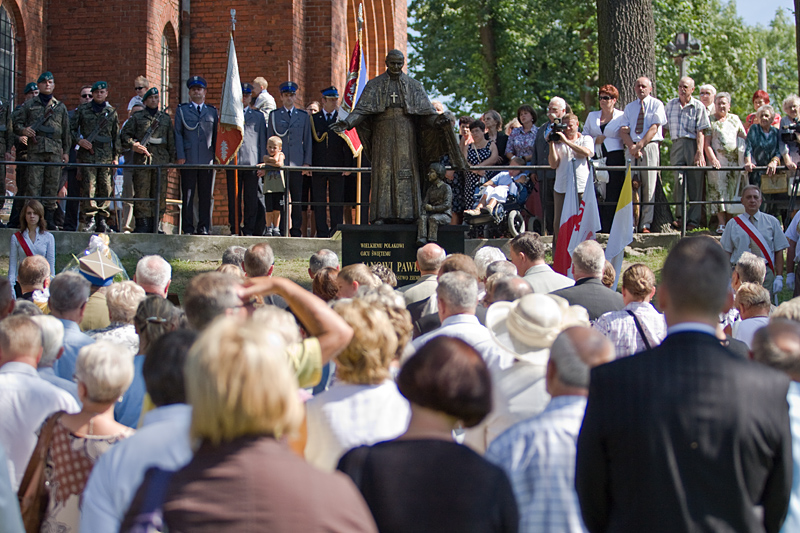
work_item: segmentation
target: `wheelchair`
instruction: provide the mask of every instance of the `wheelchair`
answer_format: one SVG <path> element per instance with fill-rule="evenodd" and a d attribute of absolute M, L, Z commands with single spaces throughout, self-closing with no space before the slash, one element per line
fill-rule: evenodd
<path fill-rule="evenodd" d="M 535 231 L 537 224 L 541 226 L 540 220 L 524 206 L 530 193 L 531 181 L 519 186 L 515 192 L 510 191 L 505 202 L 497 204 L 492 213 L 487 210 L 475 215 L 464 214 L 464 222 L 470 226 L 469 234 L 470 238 L 513 238 L 526 230 Z M 473 199 L 473 206 L 477 205 L 484 191 L 483 187 L 477 187 Z"/>

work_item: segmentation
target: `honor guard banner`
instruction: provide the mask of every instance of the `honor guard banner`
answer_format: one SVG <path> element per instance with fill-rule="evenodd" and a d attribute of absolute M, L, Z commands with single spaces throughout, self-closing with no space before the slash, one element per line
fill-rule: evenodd
<path fill-rule="evenodd" d="M 363 5 L 359 5 L 357 38 L 349 64 L 347 82 L 345 86 L 343 95 L 342 108 L 349 113 L 354 110 L 366 84 L 366 71 L 365 56 L 362 44 L 363 20 Z M 355 129 L 350 129 L 339 135 L 344 138 L 356 158 L 362 150 L 361 142 Z"/>
<path fill-rule="evenodd" d="M 562 274 L 572 276 L 570 272 L 571 262 L 571 254 L 580 242 L 595 239 L 601 228 L 601 224 L 594 183 L 593 171 L 587 180 L 583 196 L 579 203 L 579 199 L 576 180 L 571 180 L 567 190 L 560 222 L 560 227 L 554 255 L 554 262 L 553 269 Z"/>
<path fill-rule="evenodd" d="M 230 37 L 227 70 L 223 91 L 216 146 L 216 159 L 219 164 L 227 164 L 236 154 L 241 146 L 243 139 L 244 115 L 242 101 L 242 90 L 238 67 L 238 63 L 232 33 Z"/>

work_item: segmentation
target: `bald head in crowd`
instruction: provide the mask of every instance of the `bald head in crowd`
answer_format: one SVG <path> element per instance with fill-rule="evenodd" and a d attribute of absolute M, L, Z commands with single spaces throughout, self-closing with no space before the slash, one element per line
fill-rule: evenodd
<path fill-rule="evenodd" d="M 433 274 L 437 274 L 442 263 L 446 257 L 446 252 L 438 245 L 434 243 L 430 243 L 423 246 L 417 250 L 417 258 L 416 263 L 421 275 Z"/>
<path fill-rule="evenodd" d="M 546 377 L 547 392 L 553 397 L 565 395 L 575 395 L 588 396 L 591 368 L 614 360 L 615 352 L 613 344 L 604 336 L 591 328 L 580 326 L 565 329 L 556 339 L 551 348 Z"/>
<path fill-rule="evenodd" d="M 134 280 L 140 287 L 142 287 L 147 295 L 155 295 L 164 298 L 167 296 L 171 280 L 172 269 L 170 264 L 163 258 L 157 255 L 149 255 L 141 258 L 137 264 Z"/>
<path fill-rule="evenodd" d="M 493 284 L 491 298 L 491 302 L 505 301 L 512 302 L 524 296 L 533 292 L 531 285 L 523 278 L 515 275 L 516 276 L 504 276 L 499 279 Z"/>
<path fill-rule="evenodd" d="M 248 277 L 272 276 L 274 266 L 274 254 L 270 245 L 266 243 L 258 243 L 249 247 L 245 253 L 243 265 L 243 269 Z"/>
<path fill-rule="evenodd" d="M 753 338 L 751 352 L 754 360 L 783 372 L 787 374 L 793 381 L 800 381 L 800 323 L 783 318 L 771 319 L 768 325 L 756 331 Z"/>

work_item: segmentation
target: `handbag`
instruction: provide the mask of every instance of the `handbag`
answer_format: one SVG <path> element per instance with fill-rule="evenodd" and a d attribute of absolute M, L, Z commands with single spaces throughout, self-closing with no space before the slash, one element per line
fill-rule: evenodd
<path fill-rule="evenodd" d="M 19 504 L 26 533 L 39 533 L 49 502 L 49 494 L 45 478 L 45 467 L 47 454 L 53 435 L 56 422 L 65 412 L 59 411 L 48 419 L 40 434 L 35 448 L 22 479 L 18 493 Z"/>
<path fill-rule="evenodd" d="M 770 176 L 765 173 L 761 175 L 761 190 L 762 194 L 774 194 L 778 193 L 785 194 L 789 191 L 789 187 L 790 183 L 788 177 L 788 173 L 785 171 L 779 171 Z"/>

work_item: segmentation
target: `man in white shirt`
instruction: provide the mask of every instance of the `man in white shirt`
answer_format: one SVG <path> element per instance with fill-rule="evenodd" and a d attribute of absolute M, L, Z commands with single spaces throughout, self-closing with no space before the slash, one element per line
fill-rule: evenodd
<path fill-rule="evenodd" d="M 652 81 L 646 77 L 642 77 L 636 80 L 634 90 L 638 98 L 625 107 L 620 129 L 620 136 L 626 147 L 626 159 L 631 159 L 634 166 L 655 166 L 659 164 L 659 142 L 663 140 L 662 126 L 667 124 L 667 119 L 663 103 L 651 96 L 652 88 Z M 641 190 L 640 194 L 642 202 L 654 202 L 657 177 L 657 171 L 639 171 L 639 177 L 641 184 Z M 642 232 L 649 233 L 654 211 L 654 205 L 643 205 L 639 223 Z"/>
<path fill-rule="evenodd" d="M 436 243 L 429 243 L 417 250 L 417 256 L 416 265 L 421 274 L 418 282 L 396 289 L 404 296 L 406 306 L 419 301 L 424 300 L 432 296 L 436 293 L 438 271 L 446 257 L 446 251 Z"/>
<path fill-rule="evenodd" d="M 561 333 L 551 347 L 545 382 L 551 400 L 541 414 L 513 426 L 490 444 L 485 457 L 502 468 L 509 477 L 516 497 L 520 518 L 520 531 L 542 531 L 578 533 L 585 532 L 574 484 L 577 439 L 586 406 L 591 368 L 614 359 L 612 344 L 600 334 L 584 327 L 572 327 Z"/>
<path fill-rule="evenodd" d="M 143 288 L 147 295 L 155 295 L 166 299 L 171 281 L 172 268 L 170 264 L 162 257 L 158 255 L 149 255 L 143 257 L 138 261 L 134 277 L 134 281 Z"/>
<path fill-rule="evenodd" d="M 41 328 L 42 338 L 42 355 L 37 367 L 37 371 L 40 377 L 46 381 L 66 391 L 80 404 L 80 400 L 78 396 L 77 384 L 71 380 L 64 379 L 56 375 L 53 366 L 56 361 L 64 352 L 63 344 L 64 334 L 64 327 L 60 320 L 54 317 L 47 315 L 38 315 L 30 318 Z"/>
<path fill-rule="evenodd" d="M 11 316 L 0 322 L 0 414 L 0 446 L 4 447 L 8 455 L 8 467 L 13 489 L 17 491 L 37 441 L 36 433 L 47 416 L 61 410 L 74 414 L 80 410 L 76 400 L 65 391 L 43 380 L 35 370 L 42 355 L 41 330 L 30 318 L 23 316 Z"/>
<path fill-rule="evenodd" d="M 789 243 L 778 220 L 770 214 L 759 211 L 762 201 L 760 189 L 755 185 L 749 185 L 744 188 L 741 201 L 745 208 L 745 213 L 734 218 L 726 226 L 720 242 L 723 248 L 728 254 L 732 264 L 736 264 L 743 252 L 748 251 L 763 259 L 767 266 L 763 286 L 770 291 L 772 297 L 783 289 L 783 277 L 784 263 L 783 250 L 789 248 Z"/>
<path fill-rule="evenodd" d="M 438 313 L 441 323 L 440 327 L 415 339 L 411 344 L 413 354 L 431 339 L 438 336 L 450 336 L 464 341 L 478 351 L 492 370 L 498 370 L 511 365 L 512 361 L 511 356 L 494 349 L 489 332 L 479 321 L 475 314 L 477 306 L 477 281 L 471 274 L 460 271 L 452 271 L 439 276 L 436 292 Z"/>
<path fill-rule="evenodd" d="M 665 106 L 672 146 L 670 152 L 670 164 L 676 166 L 705 166 L 704 149 L 704 131 L 708 129 L 710 125 L 706 108 L 699 100 L 691 96 L 695 85 L 693 80 L 688 77 L 684 77 L 679 80 L 678 91 L 679 97 L 671 100 Z M 675 186 L 675 195 L 676 201 L 683 201 L 683 177 L 687 180 L 686 185 L 689 201 L 697 201 L 702 200 L 704 188 L 704 171 L 699 171 L 678 172 L 678 179 Z M 693 229 L 700 226 L 701 205 L 697 204 L 688 208 L 687 228 Z"/>
<path fill-rule="evenodd" d="M 150 352 L 159 354 L 157 364 L 146 359 L 142 370 L 148 393 L 156 408 L 145 415 L 142 427 L 132 437 L 119 442 L 102 455 L 93 468 L 82 497 L 81 531 L 104 532 L 118 531 L 127 510 L 147 470 L 153 466 L 174 472 L 186 465 L 192 458 L 189 431 L 191 420 L 191 407 L 186 404 L 183 371 L 183 365 L 189 348 L 198 335 L 188 330 L 179 330 L 165 335 L 158 340 Z"/>
<path fill-rule="evenodd" d="M 523 232 L 512 239 L 509 244 L 510 248 L 510 259 L 517 269 L 518 275 L 523 277 L 531 286 L 534 293 L 547 293 L 574 285 L 574 281 L 567 277 L 554 271 L 545 262 L 545 247 L 539 235 L 534 232 Z"/>

